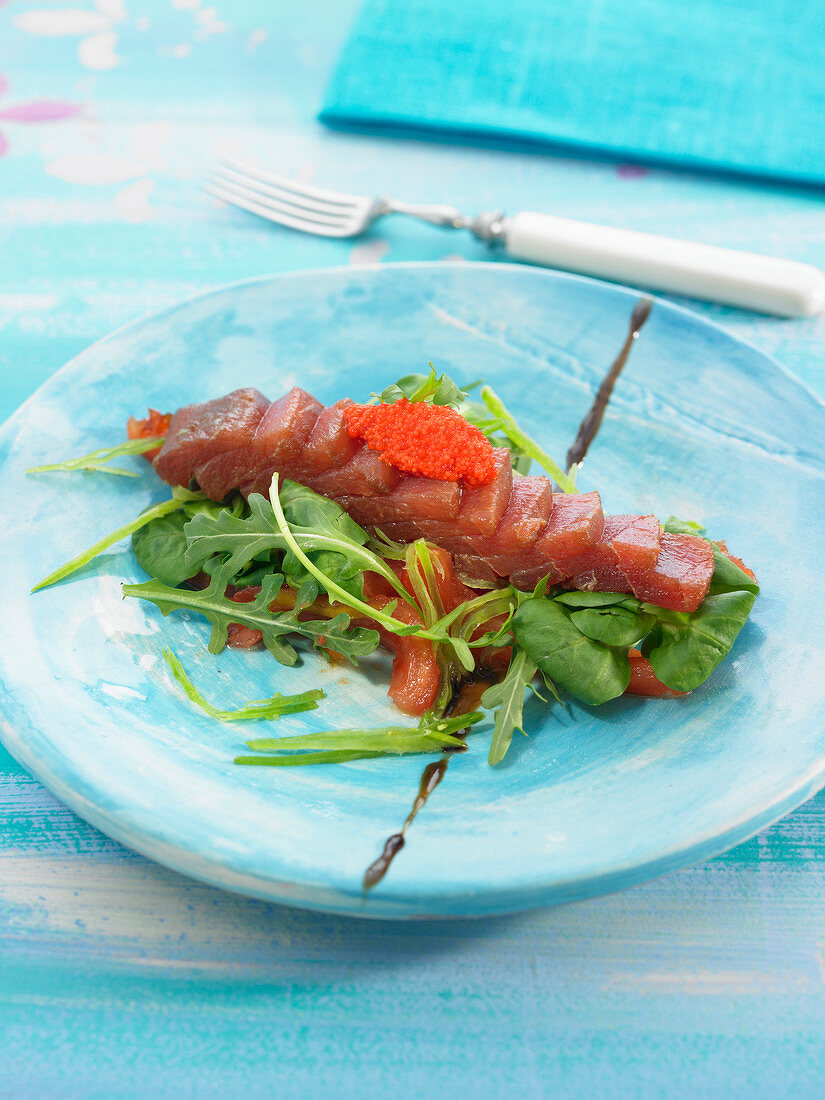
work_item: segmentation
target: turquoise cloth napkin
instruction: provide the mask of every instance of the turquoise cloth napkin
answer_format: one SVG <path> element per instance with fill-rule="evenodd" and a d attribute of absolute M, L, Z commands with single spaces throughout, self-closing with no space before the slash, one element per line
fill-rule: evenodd
<path fill-rule="evenodd" d="M 623 158 L 698 166 L 825 183 L 825 6 L 822 0 L 519 0 L 368 0 L 340 59 L 320 117 L 334 128 L 404 130 L 492 144 L 527 143 Z"/>

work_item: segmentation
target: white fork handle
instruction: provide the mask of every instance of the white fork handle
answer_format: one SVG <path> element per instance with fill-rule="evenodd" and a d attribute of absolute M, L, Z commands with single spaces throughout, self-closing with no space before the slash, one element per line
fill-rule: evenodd
<path fill-rule="evenodd" d="M 679 294 L 785 316 L 811 316 L 825 308 L 825 273 L 812 266 L 798 262 L 604 226 L 539 213 L 523 212 L 506 219 L 502 228 L 506 251 L 515 259 Z"/>

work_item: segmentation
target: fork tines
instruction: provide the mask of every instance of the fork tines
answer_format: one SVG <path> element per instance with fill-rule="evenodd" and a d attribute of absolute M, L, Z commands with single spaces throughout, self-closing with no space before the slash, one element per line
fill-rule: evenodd
<path fill-rule="evenodd" d="M 370 201 L 361 197 L 336 193 L 298 183 L 235 161 L 223 161 L 215 169 L 206 189 L 216 197 L 273 221 L 301 231 L 329 236 L 344 237 L 353 235 L 362 229 Z"/>

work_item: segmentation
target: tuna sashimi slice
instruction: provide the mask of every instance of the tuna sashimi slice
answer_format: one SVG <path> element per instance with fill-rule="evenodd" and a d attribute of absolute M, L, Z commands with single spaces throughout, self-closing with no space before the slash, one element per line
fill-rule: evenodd
<path fill-rule="evenodd" d="M 211 499 L 217 501 L 221 500 L 240 485 L 249 475 L 251 456 L 250 445 L 214 457 L 196 467 L 194 473 L 194 477 L 202 491 Z"/>
<path fill-rule="evenodd" d="M 569 587 L 586 591 L 632 592 L 633 580 L 648 572 L 656 563 L 660 546 L 660 526 L 655 516 L 618 515 L 605 517 L 602 540 L 588 551 L 567 560 L 564 564 Z"/>
<path fill-rule="evenodd" d="M 497 527 L 492 534 L 469 533 L 464 526 L 465 503 L 469 490 L 465 487 L 461 507 L 455 522 L 421 520 L 419 537 L 423 536 L 454 553 L 463 553 L 479 557 L 525 549 L 532 545 L 547 524 L 552 508 L 552 486 L 548 479 L 541 477 L 516 477 L 512 481 L 509 497 Z M 403 527 L 391 536 L 401 541 L 407 536 Z"/>
<path fill-rule="evenodd" d="M 340 468 L 353 457 L 359 446 L 359 442 L 348 434 L 344 418 L 344 410 L 355 403 L 349 399 L 344 399 L 325 408 L 319 416 L 308 438 L 299 461 L 305 476 L 313 476 L 329 470 Z"/>
<path fill-rule="evenodd" d="M 496 530 L 507 508 L 513 485 L 513 478 L 509 448 L 493 448 L 493 456 L 496 472 L 492 480 L 486 484 L 474 488 L 464 487 L 459 513 L 456 519 L 456 528 L 461 535 L 492 535 Z"/>
<path fill-rule="evenodd" d="M 509 553 L 523 551 L 533 546 L 548 523 L 553 509 L 552 483 L 545 477 L 526 476 L 514 478 L 508 504 L 494 533 L 487 538 L 473 540 L 474 551 L 480 555 Z"/>
<path fill-rule="evenodd" d="M 301 476 L 297 478 L 320 494 L 339 500 L 344 497 L 363 497 L 367 498 L 391 493 L 399 481 L 400 473 L 396 468 L 383 461 L 379 454 L 362 443 L 351 457 L 340 469 L 330 469 L 320 474 L 309 477 Z"/>
<path fill-rule="evenodd" d="M 547 577 L 550 584 L 558 583 L 569 575 L 566 564 L 569 559 L 592 549 L 601 539 L 605 523 L 599 493 L 592 492 L 579 494 L 554 494 L 550 518 L 531 550 L 492 556 L 490 560 L 494 568 L 503 575 L 509 575 L 515 586 L 526 589 L 532 588 L 542 578 Z"/>
<path fill-rule="evenodd" d="M 456 518 L 461 502 L 461 488 L 459 483 L 414 476 L 406 476 L 401 478 L 394 490 L 387 496 L 360 500 L 339 498 L 340 504 L 360 522 L 383 528 L 385 524 L 414 522 L 416 528 L 424 532 L 429 521 L 444 521 Z"/>
<path fill-rule="evenodd" d="M 262 418 L 251 444 L 247 458 L 247 471 L 239 485 L 240 490 L 247 496 L 254 492 L 267 495 L 273 474 L 277 471 L 282 478 L 295 476 L 300 472 L 298 461 L 309 434 L 323 409 L 322 405 L 310 394 L 295 386 L 279 400 L 271 404 Z"/>
<path fill-rule="evenodd" d="M 470 582 L 479 581 L 490 583 L 498 581 L 499 577 L 486 559 L 473 554 L 457 553 L 453 555 L 455 568 L 460 577 L 465 578 Z"/>
<path fill-rule="evenodd" d="M 236 390 L 218 399 L 182 407 L 175 412 L 171 420 L 166 438 L 153 464 L 156 471 L 163 480 L 172 485 L 188 485 L 195 475 L 195 468 L 217 455 L 242 448 L 250 443 L 270 402 L 253 387 Z"/>
<path fill-rule="evenodd" d="M 589 549 L 601 539 L 604 527 L 604 516 L 599 495 L 596 491 L 587 493 L 554 494 L 553 507 L 549 521 L 534 545 L 534 550 L 552 563 L 563 567 L 564 560 Z"/>
<path fill-rule="evenodd" d="M 647 572 L 655 566 L 660 551 L 661 529 L 657 518 L 652 515 L 625 515 L 607 517 L 605 523 L 606 528 L 610 519 L 611 545 L 617 557 L 619 566 L 631 582 L 637 575 Z"/>
<path fill-rule="evenodd" d="M 695 611 L 707 593 L 714 570 L 713 546 L 707 541 L 695 536 L 663 533 L 657 562 L 653 569 L 633 581 L 633 593 L 639 599 L 675 611 Z"/>

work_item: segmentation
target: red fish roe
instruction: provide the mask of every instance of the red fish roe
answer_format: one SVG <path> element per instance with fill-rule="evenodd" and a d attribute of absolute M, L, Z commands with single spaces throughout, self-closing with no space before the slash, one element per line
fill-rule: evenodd
<path fill-rule="evenodd" d="M 411 403 L 404 397 L 392 404 L 354 405 L 343 410 L 349 436 L 365 441 L 369 448 L 380 453 L 385 461 L 409 474 L 445 481 L 462 481 L 469 486 L 479 486 L 491 482 L 496 472 L 492 446 L 482 433 L 451 408 L 422 402 Z"/>

